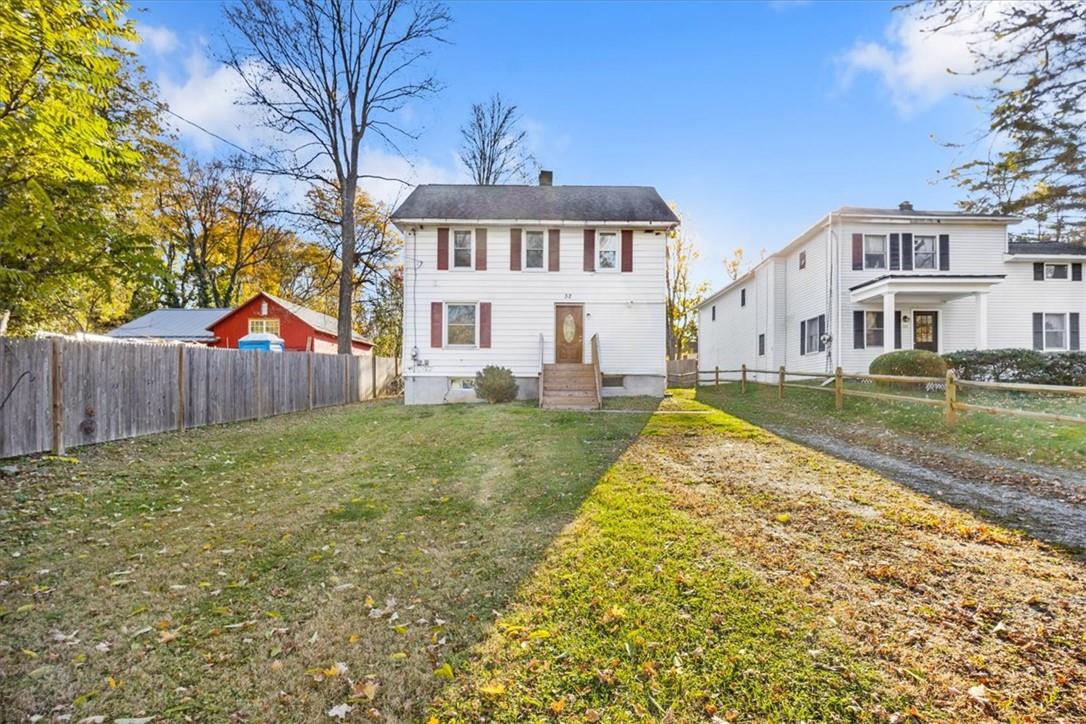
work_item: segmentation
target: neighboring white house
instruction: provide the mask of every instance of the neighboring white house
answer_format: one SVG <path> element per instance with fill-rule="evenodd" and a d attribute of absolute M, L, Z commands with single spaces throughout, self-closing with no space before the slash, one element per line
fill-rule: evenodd
<path fill-rule="evenodd" d="M 575 365 L 592 365 L 591 338 L 598 334 L 603 395 L 662 395 L 665 385 L 665 244 L 667 231 L 679 221 L 653 187 L 552 186 L 550 172 L 540 173 L 540 185 L 424 185 L 417 187 L 392 216 L 404 236 L 404 347 L 405 401 L 410 404 L 474 400 L 473 375 L 489 364 L 510 368 L 518 381 L 520 399 L 537 398 L 544 365 L 556 364 L 548 386 L 581 373 Z"/>
<path fill-rule="evenodd" d="M 1080 350 L 1080 319 L 1086 312 L 1086 282 L 1082 281 L 1086 247 L 1060 243 L 1010 242 L 1007 227 L 1020 221 L 1015 217 L 914 210 L 907 201 L 895 209 L 843 208 L 830 213 L 785 246 L 699 305 L 699 368 L 734 369 L 745 363 L 750 368 L 829 372 L 839 365 L 847 372 L 867 372 L 872 359 L 891 349 L 926 349 L 939 353 L 971 349 L 1028 348 L 1047 350 Z"/>

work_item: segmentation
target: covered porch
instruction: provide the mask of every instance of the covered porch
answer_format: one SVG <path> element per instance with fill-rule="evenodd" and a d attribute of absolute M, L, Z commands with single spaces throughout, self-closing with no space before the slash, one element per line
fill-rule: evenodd
<path fill-rule="evenodd" d="M 947 303 L 972 297 L 975 301 L 974 326 L 974 345 L 976 349 L 988 349 L 988 296 L 991 288 L 1002 281 L 1005 275 L 940 275 L 888 274 L 850 288 L 850 301 L 863 307 L 864 311 L 882 312 L 886 349 L 924 349 L 940 354 L 948 347 L 959 348 L 960 344 L 945 345 L 944 341 L 945 319 L 944 309 Z"/>

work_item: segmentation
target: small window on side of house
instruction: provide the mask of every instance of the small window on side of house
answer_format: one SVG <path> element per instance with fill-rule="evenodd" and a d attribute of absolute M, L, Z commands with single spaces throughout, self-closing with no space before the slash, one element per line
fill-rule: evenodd
<path fill-rule="evenodd" d="M 765 333 L 758 334 L 758 356 L 765 356 Z"/>
<path fill-rule="evenodd" d="M 1045 279 L 1061 280 L 1065 280 L 1069 278 L 1069 264 L 1045 264 Z"/>
<path fill-rule="evenodd" d="M 805 340 L 804 347 L 807 354 L 817 353 L 819 350 L 819 317 L 814 317 L 805 321 Z"/>
<path fill-rule="evenodd" d="M 799 256 L 799 269 L 805 269 L 807 261 L 806 250 L 800 251 Z"/>
<path fill-rule="evenodd" d="M 453 267 L 459 269 L 472 269 L 472 232 L 469 230 L 454 230 Z"/>
<path fill-rule="evenodd" d="M 887 237 L 883 235 L 864 235 L 864 269 L 887 269 L 886 250 Z"/>
<path fill-rule="evenodd" d="M 1045 313 L 1043 317 L 1044 343 L 1044 351 L 1054 351 L 1067 350 L 1068 346 L 1067 331 L 1068 327 L 1067 320 L 1067 315 L 1062 313 Z"/>
<path fill-rule="evenodd" d="M 937 268 L 937 250 L 936 237 L 929 235 L 915 235 L 913 241 L 913 269 L 928 269 L 933 270 Z"/>
<path fill-rule="evenodd" d="M 712 305 L 711 310 L 711 321 L 716 321 L 716 305 Z"/>
<path fill-rule="evenodd" d="M 544 268 L 544 232 L 537 230 L 530 230 L 525 232 L 525 250 L 524 269 L 541 270 Z"/>
<path fill-rule="evenodd" d="M 884 346 L 884 327 L 883 312 L 877 312 L 869 311 L 865 313 L 865 343 L 866 347 L 880 347 Z"/>
<path fill-rule="evenodd" d="M 740 299 L 741 307 L 746 307 L 746 288 L 740 290 Z"/>
<path fill-rule="evenodd" d="M 280 334 L 280 320 L 273 318 L 250 318 L 248 321 L 248 329 L 249 333 L 268 333 L 278 335 Z"/>
<path fill-rule="evenodd" d="M 464 347 L 476 345 L 476 304 L 455 304 L 451 303 L 446 305 L 446 339 L 448 346 L 457 346 Z"/>
<path fill-rule="evenodd" d="M 597 261 L 597 269 L 601 271 L 616 271 L 618 268 L 618 238 L 616 232 L 600 232 L 598 240 Z"/>

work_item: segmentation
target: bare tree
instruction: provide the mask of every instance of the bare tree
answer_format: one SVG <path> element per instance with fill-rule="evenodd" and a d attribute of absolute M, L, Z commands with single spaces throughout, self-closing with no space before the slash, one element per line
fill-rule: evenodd
<path fill-rule="evenodd" d="M 520 117 L 516 105 L 507 105 L 499 94 L 495 94 L 486 105 L 478 103 L 472 105 L 470 121 L 461 128 L 461 138 L 460 157 L 470 173 L 475 183 L 481 185 L 494 185 L 510 180 L 529 181 L 537 165 L 536 161 L 526 149 L 526 132 L 519 128 Z"/>
<path fill-rule="evenodd" d="M 398 138 L 412 135 L 398 123 L 397 114 L 410 100 L 428 96 L 440 88 L 434 76 L 418 66 L 452 21 L 444 5 L 424 0 L 249 0 L 229 6 L 225 15 L 239 37 L 230 40 L 226 61 L 245 82 L 250 103 L 263 110 L 265 125 L 298 142 L 296 147 L 275 152 L 267 170 L 327 188 L 339 199 L 341 270 L 338 301 L 338 344 L 340 353 L 351 352 L 355 257 L 355 201 L 360 179 L 377 177 L 360 173 L 362 141 L 370 130 L 395 149 Z"/>

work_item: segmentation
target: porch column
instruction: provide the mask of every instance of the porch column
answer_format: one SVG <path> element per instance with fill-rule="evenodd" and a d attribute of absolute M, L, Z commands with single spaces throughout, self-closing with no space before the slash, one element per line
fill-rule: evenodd
<path fill-rule="evenodd" d="M 977 292 L 974 294 L 976 302 L 976 349 L 981 350 L 985 350 L 989 348 L 988 339 L 988 292 Z"/>
<path fill-rule="evenodd" d="M 882 295 L 883 301 L 883 311 L 884 317 L 883 324 L 884 336 L 883 349 L 889 351 L 895 350 L 895 340 L 894 336 L 895 292 L 887 292 Z"/>

